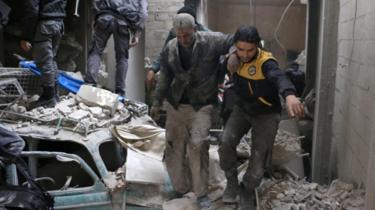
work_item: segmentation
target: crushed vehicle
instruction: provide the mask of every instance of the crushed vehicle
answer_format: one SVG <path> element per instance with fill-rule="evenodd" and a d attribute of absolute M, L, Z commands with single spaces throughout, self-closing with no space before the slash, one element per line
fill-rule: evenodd
<path fill-rule="evenodd" d="M 60 97 L 60 101 L 55 108 L 39 108 L 29 111 L 23 106 L 25 93 L 29 94 L 38 85 L 33 74 L 21 69 L 1 69 L 0 74 L 0 96 L 0 124 L 10 130 L 14 131 L 25 140 L 26 144 L 25 148 L 21 155 L 28 164 L 29 171 L 37 183 L 49 192 L 54 198 L 54 209 L 78 209 L 82 210 L 105 209 L 161 209 L 151 203 L 143 206 L 137 206 L 128 202 L 128 200 L 135 200 L 143 197 L 143 192 L 127 183 L 126 174 L 127 149 L 121 145 L 111 133 L 111 126 L 129 122 L 132 118 L 136 118 L 146 114 L 148 107 L 144 104 L 128 100 L 123 103 L 112 104 L 115 110 L 109 110 L 104 106 L 92 104 L 87 105 L 86 101 L 77 99 L 75 95 L 71 94 Z M 6 169 L 9 184 L 21 185 L 27 181 L 21 176 L 13 165 Z"/>

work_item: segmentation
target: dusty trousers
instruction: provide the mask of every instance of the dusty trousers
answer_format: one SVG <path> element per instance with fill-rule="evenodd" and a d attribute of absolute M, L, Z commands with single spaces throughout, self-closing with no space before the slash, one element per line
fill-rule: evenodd
<path fill-rule="evenodd" d="M 98 17 L 98 18 L 95 22 L 94 32 L 88 56 L 88 67 L 87 72 L 85 77 L 85 81 L 87 82 L 96 84 L 102 56 L 104 50 L 111 35 L 113 35 L 116 60 L 116 62 L 115 92 L 121 95 L 125 95 L 125 84 L 126 76 L 128 68 L 128 61 L 129 55 L 128 51 L 129 45 L 129 30 L 128 24 L 124 21 L 116 18 L 111 15 L 104 14 Z"/>
<path fill-rule="evenodd" d="M 277 132 L 280 119 L 280 113 L 274 113 L 254 115 L 250 115 L 245 112 L 239 107 L 235 105 L 233 110 L 226 124 L 222 138 L 222 142 L 219 149 L 220 163 L 221 168 L 228 174 L 236 174 L 237 158 L 237 153 L 236 148 L 239 143 L 241 138 L 252 128 L 251 135 L 251 155 L 249 159 L 249 165 L 245 174 L 244 174 L 242 182 L 247 192 L 253 192 L 255 188 L 259 185 L 266 168 L 270 166 L 272 158 L 272 151 L 273 145 Z"/>
<path fill-rule="evenodd" d="M 209 145 L 208 141 L 209 129 L 211 125 L 211 112 L 214 106 L 210 105 L 207 105 L 196 111 L 191 105 L 184 104 L 180 105 L 177 110 L 168 103 L 167 104 L 166 137 L 167 142 L 164 156 L 164 160 L 175 191 L 180 193 L 193 192 L 199 197 L 207 195 L 209 174 L 209 155 L 208 153 Z"/>
<path fill-rule="evenodd" d="M 36 30 L 35 36 L 33 42 L 33 53 L 36 65 L 41 71 L 41 84 L 46 87 L 51 87 L 55 86 L 55 80 L 56 82 L 58 68 L 55 59 L 59 46 L 61 38 L 63 34 L 64 28 L 64 24 L 62 19 L 60 20 L 45 20 L 39 21 Z"/>

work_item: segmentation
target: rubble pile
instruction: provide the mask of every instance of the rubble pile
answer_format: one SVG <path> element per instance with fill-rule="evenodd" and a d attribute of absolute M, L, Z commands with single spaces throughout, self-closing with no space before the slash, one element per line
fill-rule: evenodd
<path fill-rule="evenodd" d="M 294 134 L 281 129 L 279 129 L 277 134 L 275 140 L 273 148 L 273 159 L 272 161 L 274 165 L 281 165 L 301 156 L 302 149 L 301 148 L 301 140 L 303 137 L 298 136 Z M 238 157 L 246 159 L 250 157 L 251 153 L 251 131 L 245 137 L 241 139 L 240 143 L 237 147 L 237 153 Z"/>
<path fill-rule="evenodd" d="M 287 163 L 292 160 L 302 156 L 301 141 L 302 137 L 298 136 L 295 134 L 286 131 L 281 129 L 279 129 L 275 139 L 274 146 L 273 145 L 272 161 L 274 165 L 281 165 Z"/>
<path fill-rule="evenodd" d="M 147 114 L 148 108 L 145 104 L 129 100 L 125 100 L 125 103 L 120 102 L 116 103 L 116 109 L 111 110 L 103 106 L 90 106 L 78 99 L 78 95 L 70 94 L 65 96 L 60 97 L 60 100 L 54 108 L 45 108 L 39 107 L 29 111 L 20 103 L 16 103 L 3 110 L 0 110 L 1 120 L 10 123 L 14 123 L 24 127 L 30 124 L 43 125 L 51 127 L 56 127 L 56 130 L 63 129 L 70 130 L 82 134 L 87 135 L 99 128 L 107 128 L 113 125 L 123 124 L 129 122 L 132 117 L 139 117 Z"/>
<path fill-rule="evenodd" d="M 301 150 L 300 143 L 301 138 L 303 138 L 304 137 L 299 137 L 296 135 L 292 133 L 288 132 L 284 130 L 279 129 L 275 140 L 274 145 L 277 146 L 283 147 L 286 151 L 295 152 L 300 152 Z"/>
<path fill-rule="evenodd" d="M 350 210 L 357 210 L 364 207 L 365 199 L 364 190 L 354 189 L 353 184 L 348 184 L 338 180 L 333 181 L 330 186 L 324 186 L 302 180 L 285 179 L 277 180 L 268 179 L 262 183 L 258 190 L 258 194 L 260 202 L 260 209 L 288 210 L 293 209 L 306 209 L 312 210 L 317 209 L 337 210 L 341 209 Z"/>

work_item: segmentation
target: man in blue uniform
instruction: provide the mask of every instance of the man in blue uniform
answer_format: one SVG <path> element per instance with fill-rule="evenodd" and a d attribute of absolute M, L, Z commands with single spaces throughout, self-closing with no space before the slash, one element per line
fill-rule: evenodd
<path fill-rule="evenodd" d="M 128 62 L 129 54 L 128 49 L 133 46 L 137 45 L 141 32 L 144 28 L 147 16 L 147 0 L 93 0 L 93 14 L 95 17 L 94 31 L 88 57 L 88 69 L 84 80 L 89 83 L 96 84 L 97 82 L 97 76 L 99 71 L 101 58 L 109 37 L 113 34 L 114 41 L 115 45 L 116 63 L 115 92 L 121 96 L 125 96 L 125 83 L 128 66 Z M 130 40 L 130 34 L 134 34 L 134 39 Z"/>
<path fill-rule="evenodd" d="M 56 94 L 57 87 L 56 86 L 56 75 L 58 68 L 55 59 L 58 49 L 60 40 L 63 34 L 64 28 L 64 23 L 63 21 L 66 15 L 65 8 L 66 8 L 67 0 L 25 0 L 26 7 L 25 8 L 24 25 L 21 44 L 21 48 L 25 51 L 29 51 L 32 45 L 34 59 L 37 66 L 42 72 L 41 80 L 43 91 L 38 101 L 30 105 L 29 109 L 41 106 L 48 107 L 54 107 L 57 99 Z"/>

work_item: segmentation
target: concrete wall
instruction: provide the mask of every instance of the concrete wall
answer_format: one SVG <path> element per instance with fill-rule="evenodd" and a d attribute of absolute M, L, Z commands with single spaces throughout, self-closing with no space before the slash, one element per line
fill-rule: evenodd
<path fill-rule="evenodd" d="M 367 191 L 367 205 L 366 209 L 375 209 L 375 144 L 375 69 L 375 42 L 374 38 L 375 30 L 375 1 L 371 0 L 340 0 L 340 6 L 338 29 L 338 57 L 336 73 L 335 101 L 333 117 L 333 139 L 335 150 L 337 154 L 337 176 L 347 181 L 351 181 L 365 187 Z"/>
<path fill-rule="evenodd" d="M 253 0 L 253 7 L 250 7 L 250 0 L 233 0 L 229 1 L 223 0 L 207 0 L 203 2 L 207 11 L 207 22 L 210 29 L 227 33 L 234 33 L 237 28 L 242 25 L 255 25 L 258 29 L 262 37 L 266 43 L 266 48 L 272 52 L 280 62 L 281 66 L 285 66 L 286 62 L 286 54 L 275 41 L 274 32 L 282 14 L 289 1 L 283 0 Z M 306 16 L 306 5 L 299 2 L 301 1 L 295 1 L 292 6 L 288 11 L 278 33 L 278 37 L 287 50 L 300 51 L 305 48 Z"/>
<path fill-rule="evenodd" d="M 168 34 L 168 33 L 172 26 L 172 19 L 176 12 L 184 5 L 184 0 L 148 0 L 148 20 L 146 25 L 146 29 L 145 56 L 149 57 L 153 60 L 159 54 L 162 47 Z"/>
<path fill-rule="evenodd" d="M 139 101 L 145 101 L 145 90 L 144 83 L 146 72 L 144 68 L 144 56 L 149 57 L 153 59 L 158 55 L 164 43 L 166 37 L 172 25 L 172 18 L 176 11 L 181 8 L 184 2 L 183 0 L 148 0 L 148 18 L 145 31 L 139 44 L 136 48 L 129 49 L 129 64 L 126 82 L 126 92 L 127 98 Z M 106 87 L 111 90 L 114 90 L 115 67 L 116 63 L 115 60 L 113 39 L 111 38 L 108 43 L 106 49 L 106 56 L 105 60 L 109 79 Z"/>

